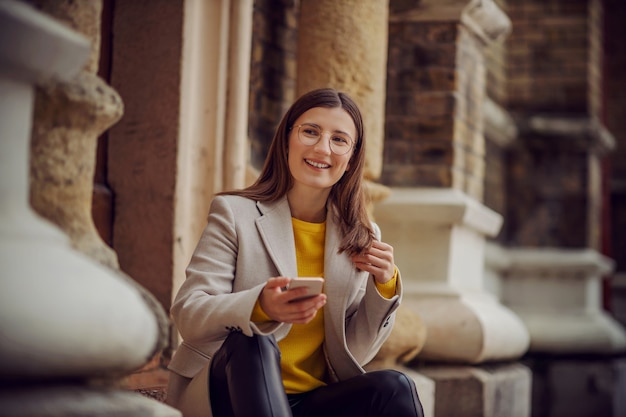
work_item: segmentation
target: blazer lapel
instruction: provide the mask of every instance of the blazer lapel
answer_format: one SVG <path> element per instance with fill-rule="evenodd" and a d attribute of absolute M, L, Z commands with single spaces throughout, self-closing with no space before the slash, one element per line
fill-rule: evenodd
<path fill-rule="evenodd" d="M 269 255 L 281 276 L 290 277 L 297 277 L 297 266 L 295 254 L 295 244 L 291 219 L 291 213 L 287 199 L 285 197 L 275 202 L 266 203 L 262 202 L 256 203 L 262 215 L 256 219 L 257 228 Z"/>

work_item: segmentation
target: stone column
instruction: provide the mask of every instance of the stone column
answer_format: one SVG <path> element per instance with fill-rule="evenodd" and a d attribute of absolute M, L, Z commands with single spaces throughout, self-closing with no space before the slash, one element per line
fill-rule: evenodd
<path fill-rule="evenodd" d="M 350 0 L 344 1 L 322 0 L 302 0 L 298 28 L 297 85 L 297 96 L 316 88 L 331 87 L 347 92 L 357 103 L 362 113 L 367 141 L 364 176 L 370 211 L 373 216 L 373 204 L 389 196 L 388 188 L 376 182 L 381 173 L 384 137 L 388 18 L 388 0 Z M 420 392 L 426 417 L 433 416 L 434 390 L 432 381 L 422 375 L 403 368 L 404 363 L 418 352 L 423 344 L 403 335 L 402 323 L 398 322 L 400 329 L 393 334 L 370 367 L 374 369 L 393 366 L 404 370 L 413 377 Z M 405 321 L 414 324 L 411 329 L 423 333 L 424 328 L 419 318 L 409 310 L 397 313 L 414 319 Z M 400 360 L 399 356 L 408 353 L 397 351 L 398 347 L 410 345 L 413 341 L 414 345 L 409 350 L 413 354 Z M 383 230 L 385 239 L 388 231 Z"/>
<path fill-rule="evenodd" d="M 568 120 L 533 116 L 522 124 L 522 142 L 509 157 L 509 224 L 507 240 L 517 244 L 504 252 L 509 264 L 499 269 L 502 301 L 519 315 L 528 329 L 531 339 L 527 364 L 533 369 L 534 384 L 556 394 L 548 400 L 538 390 L 533 399 L 533 410 L 540 412 L 550 409 L 557 409 L 570 416 L 621 415 L 625 410 L 618 400 L 624 391 L 625 360 L 614 356 L 626 352 L 626 333 L 622 325 L 607 313 L 603 305 L 603 281 L 613 273 L 614 261 L 598 252 L 599 229 L 598 216 L 600 208 L 599 159 L 610 147 L 611 137 L 600 127 L 582 117 Z M 601 382 L 603 389 L 597 393 L 582 384 L 571 384 L 575 380 L 587 380 L 589 385 Z M 581 398 L 582 408 L 565 398 Z"/>
<path fill-rule="evenodd" d="M 252 0 L 221 0 L 217 1 L 190 1 L 185 3 L 183 32 L 179 34 L 184 41 L 180 66 L 180 96 L 168 97 L 168 101 L 180 103 L 180 114 L 176 111 L 180 124 L 177 141 L 174 145 L 178 147 L 177 166 L 171 175 L 176 175 L 175 181 L 176 205 L 173 221 L 175 225 L 177 240 L 172 246 L 174 251 L 173 268 L 174 283 L 171 294 L 175 294 L 185 278 L 184 271 L 206 223 L 206 218 L 213 195 L 224 190 L 242 188 L 246 185 L 247 163 L 250 147 L 248 135 L 248 105 L 253 6 Z M 151 114 L 137 114 L 132 117 L 140 120 L 165 117 L 165 109 Z M 120 131 L 120 151 L 130 151 L 126 132 Z M 133 72 L 120 67 L 120 79 L 137 77 Z M 128 184 L 126 192 L 132 195 L 141 184 Z M 133 15 L 143 13 L 143 7 L 139 5 L 134 8 Z M 160 55 L 149 54 L 146 59 L 160 61 Z M 148 100 L 150 92 L 146 91 L 139 99 Z M 154 32 L 160 31 L 160 24 L 155 19 Z M 131 30 L 133 19 L 126 18 L 127 24 Z M 168 70 L 162 69 L 164 80 L 168 74 Z M 145 45 L 131 45 L 143 49 Z M 133 215 L 139 218 L 142 213 L 138 212 Z M 128 44 L 120 47 L 129 48 Z"/>
<path fill-rule="evenodd" d="M 622 110 L 626 107 L 626 80 L 622 75 L 626 65 L 626 44 L 622 41 L 626 28 L 623 24 L 626 17 L 626 8 L 624 3 L 617 0 L 610 0 L 603 3 L 606 9 L 611 11 L 604 16 L 604 28 L 602 32 L 612 34 L 604 39 L 603 46 L 610 53 L 605 53 L 603 57 L 603 83 L 605 91 L 609 92 L 604 98 L 605 121 L 607 128 L 614 134 L 616 141 L 616 146 L 611 156 L 611 163 L 604 165 L 611 168 L 604 171 L 609 171 L 607 180 L 611 187 L 605 187 L 610 203 L 610 211 L 604 215 L 610 217 L 610 230 L 605 238 L 611 247 L 610 255 L 615 259 L 615 270 L 610 288 L 610 301 L 611 311 L 614 316 L 626 328 L 626 171 L 626 119 Z"/>
<path fill-rule="evenodd" d="M 484 164 L 485 148 L 483 119 L 486 94 L 485 48 L 507 36 L 511 22 L 493 1 L 423 1 L 415 6 L 390 15 L 385 158 L 381 180 L 392 187 L 390 197 L 375 207 L 376 217 L 388 241 L 394 246 L 397 263 L 403 272 L 405 293 L 404 304 L 419 315 L 427 327 L 426 341 L 412 368 L 435 381 L 434 415 L 439 416 L 459 416 L 459 410 L 468 415 L 528 416 L 530 412 L 530 371 L 516 361 L 528 350 L 529 335 L 520 319 L 487 290 L 484 265 L 486 240 L 500 232 L 503 217 L 483 204 Z M 499 365 L 484 365 L 491 361 L 498 361 Z"/>
<path fill-rule="evenodd" d="M 144 298 L 151 306 L 158 320 L 160 329 L 160 342 L 157 351 L 168 345 L 169 319 L 154 295 L 120 270 L 116 252 L 102 240 L 93 222 L 92 209 L 96 155 L 99 135 L 120 119 L 124 109 L 120 95 L 97 75 L 100 56 L 100 40 L 102 0 L 77 2 L 65 0 L 23 0 L 46 14 L 60 21 L 90 40 L 90 55 L 78 76 L 66 81 L 52 80 L 39 84 L 36 90 L 31 145 L 30 176 L 30 200 L 33 207 L 39 214 L 56 224 L 69 236 L 73 247 L 111 269 L 141 292 Z"/>
<path fill-rule="evenodd" d="M 612 271 L 613 263 L 609 258 L 605 257 L 590 249 L 547 248 L 540 250 L 529 248 L 508 249 L 509 265 L 503 277 L 503 301 L 515 311 L 523 320 L 529 331 L 531 338 L 530 351 L 534 353 L 571 355 L 596 353 L 609 354 L 623 352 L 626 348 L 626 338 L 619 324 L 602 309 L 601 279 Z"/>
<path fill-rule="evenodd" d="M 121 374 L 131 371 L 146 361 L 158 345 L 159 330 L 156 318 L 138 291 L 108 269 L 72 249 L 68 238 L 59 228 L 35 214 L 28 203 L 28 172 L 29 148 L 36 83 L 47 85 L 51 82 L 71 83 L 89 55 L 88 40 L 22 3 L 7 0 L 0 3 L 0 264 L 3 278 L 0 282 L 0 334 L 0 408 L 4 414 L 13 416 L 110 415 L 128 416 L 140 414 L 151 416 L 179 416 L 176 410 L 136 394 L 115 389 L 113 381 Z"/>
<path fill-rule="evenodd" d="M 117 92 L 96 75 L 98 68 L 100 45 L 100 19 L 102 8 L 102 0 L 85 2 L 26 0 L 45 13 L 62 21 L 70 27 L 88 38 L 91 43 L 89 59 L 78 76 L 67 82 L 50 82 L 38 86 L 36 97 L 32 139 L 31 174 L 31 203 L 36 211 L 62 228 L 70 237 L 74 247 L 105 265 L 117 269 L 118 263 L 116 253 L 102 241 L 94 225 L 91 212 L 94 177 L 98 136 L 118 120 L 123 112 L 123 103 Z"/>
<path fill-rule="evenodd" d="M 385 111 L 385 93 L 387 50 L 388 0 L 348 0 L 344 1 L 324 0 L 302 0 L 301 5 L 299 25 L 297 73 L 297 96 L 313 89 L 323 87 L 331 87 L 347 92 L 355 99 L 363 115 L 366 135 L 368 139 L 365 169 L 365 178 L 372 181 L 379 178 L 382 168 L 382 154 L 384 135 Z M 370 182 L 370 188 L 374 201 L 382 199 L 386 193 L 384 189 Z"/>
<path fill-rule="evenodd" d="M 506 166 L 505 225 L 500 241 L 504 246 L 494 250 L 488 261 L 488 268 L 495 272 L 502 301 L 522 319 L 530 334 L 530 346 L 524 362 L 533 370 L 533 415 L 552 413 L 573 416 L 604 415 L 622 415 L 624 411 L 618 400 L 624 391 L 624 360 L 613 357 L 626 351 L 626 332 L 604 309 L 602 292 L 605 279 L 611 275 L 615 262 L 602 254 L 602 212 L 608 202 L 602 200 L 602 162 L 614 146 L 614 137 L 602 123 L 606 90 L 602 87 L 604 46 L 603 2 L 594 0 L 574 2 L 564 0 L 550 3 L 500 1 L 516 29 L 507 42 L 498 73 L 499 99 L 511 109 L 518 132 L 517 140 L 507 149 Z M 597 390 L 591 386 L 603 386 Z"/>

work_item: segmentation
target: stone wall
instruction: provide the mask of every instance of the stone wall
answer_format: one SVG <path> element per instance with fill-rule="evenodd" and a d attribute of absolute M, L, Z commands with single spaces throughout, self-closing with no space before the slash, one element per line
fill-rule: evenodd
<path fill-rule="evenodd" d="M 601 77 L 600 61 L 594 58 L 599 52 L 601 41 L 601 10 L 587 1 L 556 1 L 500 2 L 512 21 L 513 31 L 507 42 L 503 61 L 502 54 L 493 53 L 490 61 L 492 78 L 502 79 L 495 74 L 504 74 L 505 88 L 499 86 L 492 90 L 498 100 L 514 115 L 520 128 L 519 140 L 507 155 L 508 176 L 506 185 L 508 196 L 504 233 L 504 240 L 510 244 L 526 246 L 599 247 L 600 203 L 599 158 L 608 148 L 602 138 L 602 127 L 596 126 L 599 109 Z"/>
<path fill-rule="evenodd" d="M 624 41 L 626 37 L 626 8 L 616 6 L 621 0 L 608 0 L 606 17 L 607 21 L 605 31 L 605 65 L 604 72 L 606 80 L 604 89 L 606 106 L 605 113 L 607 127 L 615 136 L 617 144 L 615 149 L 608 159 L 610 169 L 608 189 L 610 196 L 611 218 L 608 233 L 610 237 L 611 254 L 615 257 L 617 270 L 626 273 L 626 238 L 622 235 L 626 229 L 626 119 L 623 114 L 626 107 L 626 77 L 624 77 L 624 69 L 626 65 L 626 45 Z"/>
<path fill-rule="evenodd" d="M 139 2 L 116 2 L 114 7 L 111 82 L 123 98 L 125 105 L 125 116 L 108 132 L 108 180 L 115 197 L 115 219 L 113 233 L 113 247 L 117 252 L 121 269 L 147 288 L 167 310 L 172 300 L 174 264 L 172 248 L 176 240 L 173 227 L 179 121 L 183 16 L 183 7 L 172 2 L 160 1 L 158 7 L 149 7 Z"/>
<path fill-rule="evenodd" d="M 611 295 L 608 299 L 609 308 L 621 323 L 626 327 L 626 238 L 623 233 L 626 229 L 626 119 L 623 112 L 626 107 L 626 79 L 624 75 L 624 69 L 626 65 L 626 26 L 624 22 L 626 18 L 626 8 L 618 6 L 624 3 L 620 0 L 606 0 L 606 10 L 611 11 L 605 14 L 606 23 L 605 30 L 604 52 L 605 65 L 604 69 L 605 81 L 604 88 L 605 118 L 608 129 L 614 134 L 617 143 L 616 148 L 607 160 L 605 170 L 607 209 L 607 221 L 604 226 L 607 251 L 616 261 L 616 272 L 611 287 Z"/>
<path fill-rule="evenodd" d="M 458 22 L 414 22 L 410 14 L 399 13 L 390 17 L 389 34 L 386 128 L 383 170 L 380 182 L 392 186 L 451 187 L 465 192 L 478 200 L 482 200 L 484 165 L 484 144 L 482 134 L 482 105 L 484 90 L 482 52 L 478 43 Z"/>
<path fill-rule="evenodd" d="M 532 133 L 520 138 L 520 143 L 515 144 L 507 160 L 509 177 L 507 182 L 508 204 L 506 212 L 506 229 L 503 231 L 507 244 L 518 246 L 543 247 L 585 247 L 589 238 L 587 232 L 588 182 L 587 156 L 584 144 L 575 147 L 565 138 L 552 140 Z"/>
<path fill-rule="evenodd" d="M 602 255 L 607 253 L 606 237 L 612 233 L 607 227 L 606 165 L 619 134 L 608 122 L 606 115 L 620 108 L 607 100 L 612 81 L 602 62 L 611 62 L 605 49 L 611 38 L 624 39 L 615 35 L 616 27 L 604 27 L 611 13 L 606 3 L 599 0 L 529 0 L 521 2 L 497 1 L 512 21 L 513 29 L 502 50 L 491 50 L 488 75 L 495 85 L 489 87 L 490 96 L 514 118 L 518 133 L 516 140 L 503 152 L 496 146 L 489 146 L 489 166 L 497 166 L 492 157 L 502 158 L 499 165 L 504 166 L 504 199 L 490 199 L 493 206 L 504 200 L 505 220 L 500 242 L 505 246 L 511 263 L 501 282 L 503 303 L 512 308 L 524 321 L 531 335 L 531 345 L 524 362 L 533 372 L 532 416 L 553 415 L 583 416 L 600 415 L 624 415 L 624 405 L 618 399 L 624 388 L 624 361 L 604 355 L 608 353 L 623 354 L 626 344 L 623 329 L 606 311 L 606 298 L 602 295 L 604 278 L 611 275 L 612 261 Z"/>
<path fill-rule="evenodd" d="M 297 39 L 298 0 L 256 0 L 254 4 L 252 50 L 251 60 L 249 113 L 249 134 L 251 145 L 251 162 L 254 168 L 261 169 L 276 128 L 281 118 L 295 98 L 296 93 Z"/>
<path fill-rule="evenodd" d="M 506 181 L 506 155 L 507 149 L 517 138 L 517 131 L 514 127 L 513 121 L 504 106 L 507 101 L 508 88 L 507 81 L 507 62 L 508 50 L 505 42 L 497 42 L 490 45 L 485 51 L 486 79 L 486 95 L 490 101 L 491 112 L 488 108 L 485 115 L 485 162 L 484 187 L 484 204 L 491 209 L 501 214 L 505 213 L 507 204 Z M 504 233 L 500 232 L 494 239 L 502 243 L 504 238 Z M 503 218 L 503 231 L 506 227 L 507 218 Z M 512 32 L 518 31 L 514 26 Z"/>
<path fill-rule="evenodd" d="M 487 138 L 486 143 L 486 156 L 485 158 L 486 164 L 484 186 L 484 204 L 491 209 L 498 213 L 503 213 L 506 211 L 507 199 L 505 175 L 506 171 L 506 150 L 496 142 Z M 499 242 L 503 243 L 504 237 L 504 233 L 500 232 L 494 239 Z M 503 218 L 503 230 L 507 224 L 507 219 Z"/>
<path fill-rule="evenodd" d="M 500 105 L 506 103 L 508 90 L 507 85 L 507 62 L 508 50 L 504 41 L 492 44 L 485 52 L 486 68 L 486 86 L 487 96 Z M 518 28 L 513 28 L 510 37 Z M 500 3 L 496 0 L 496 3 Z"/>
<path fill-rule="evenodd" d="M 500 94 L 510 111 L 558 113 L 569 112 L 587 112 L 588 77 L 589 65 L 588 0 L 540 0 L 520 1 L 498 0 L 512 22 L 513 29 L 506 41 L 506 95 Z"/>

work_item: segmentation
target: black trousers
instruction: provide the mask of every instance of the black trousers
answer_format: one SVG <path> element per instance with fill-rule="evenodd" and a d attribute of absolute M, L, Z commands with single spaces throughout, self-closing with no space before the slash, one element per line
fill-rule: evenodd
<path fill-rule="evenodd" d="M 209 375 L 210 399 L 214 417 L 343 417 L 355 415 L 362 417 L 423 417 L 423 410 L 413 381 L 403 373 L 393 370 L 385 370 L 370 372 L 342 381 L 327 385 L 302 394 L 287 395 L 284 390 L 280 368 L 280 351 L 273 336 L 258 336 L 248 337 L 239 332 L 232 332 L 213 358 Z"/>

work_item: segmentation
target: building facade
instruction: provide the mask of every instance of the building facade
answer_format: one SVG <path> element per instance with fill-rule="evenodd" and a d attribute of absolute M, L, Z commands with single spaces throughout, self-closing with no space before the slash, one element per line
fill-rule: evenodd
<path fill-rule="evenodd" d="M 626 122 L 621 110 L 626 103 L 624 2 L 616 0 L 323 0 L 49 1 L 8 1 L 9 5 L 37 13 L 83 36 L 91 47 L 60 83 L 58 73 L 19 80 L 33 87 L 34 102 L 29 150 L 28 206 L 65 233 L 71 250 L 119 278 L 141 299 L 129 306 L 145 305 L 153 323 L 150 338 L 124 366 L 108 361 L 117 348 L 85 359 L 81 379 L 105 379 L 117 396 L 140 390 L 145 394 L 126 401 L 149 401 L 152 415 L 177 412 L 161 405 L 167 360 L 180 342 L 166 315 L 201 231 L 213 193 L 250 184 L 262 164 L 276 126 L 293 99 L 311 89 L 328 85 L 352 94 L 363 111 L 368 142 L 365 178 L 371 200 L 371 210 L 402 271 L 406 295 L 393 335 L 369 368 L 398 367 L 415 378 L 427 416 L 625 416 L 626 379 Z M 106 322 L 107 306 L 68 306 L 66 310 L 90 308 L 93 331 Z M 55 370 L 44 387 L 53 388 L 77 370 L 72 364 Z M 20 384 L 42 375 L 13 373 L 3 377 Z M 86 287 L 72 293 L 74 298 L 90 300 Z M 3 120 L 13 120 L 6 109 L 14 106 L 3 100 Z M 46 46 L 36 42 L 31 47 L 39 57 Z M 15 77 L 4 62 L 3 77 Z M 0 397 L 10 402 L 10 387 Z M 52 392 L 41 397 L 42 402 L 55 398 Z"/>

